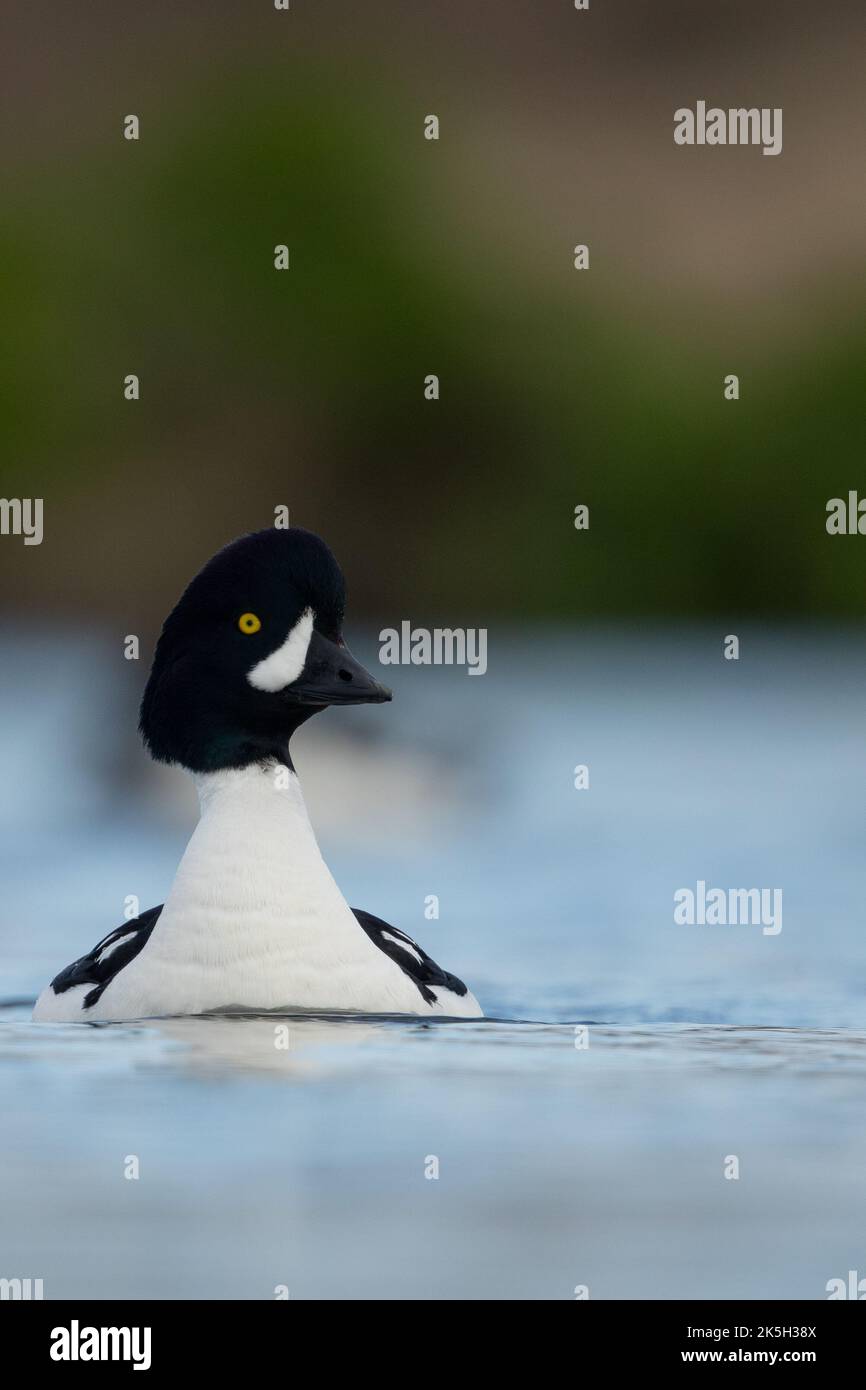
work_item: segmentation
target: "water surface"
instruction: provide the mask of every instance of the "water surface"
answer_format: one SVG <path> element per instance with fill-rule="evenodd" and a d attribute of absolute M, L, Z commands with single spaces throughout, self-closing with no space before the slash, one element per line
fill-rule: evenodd
<path fill-rule="evenodd" d="M 858 635 L 744 634 L 741 663 L 722 663 L 715 634 L 695 633 L 490 635 L 490 672 L 483 679 L 450 670 L 390 672 L 397 697 L 387 712 L 333 711 L 298 739 L 297 760 L 325 854 L 351 901 L 394 921 L 472 985 L 492 1017 L 478 1022 L 306 1017 L 179 1019 L 129 1025 L 33 1027 L 27 1004 L 47 978 L 121 920 L 127 894 L 148 906 L 163 899 L 195 814 L 180 774 L 150 768 L 133 741 L 137 679 L 96 636 L 52 643 L 15 639 L 16 667 L 2 663 L 3 756 L 0 1059 L 0 1276 L 44 1278 L 46 1297 L 270 1297 L 284 1284 L 294 1298 L 570 1298 L 584 1284 L 592 1297 L 824 1297 L 827 1280 L 866 1270 L 866 972 L 862 915 L 866 667 Z M 672 894 L 701 880 L 724 887 L 782 887 L 784 928 L 675 926 Z M 573 788 L 576 764 L 590 766 L 590 791 Z M 428 895 L 439 896 L 439 919 L 424 918 Z"/>

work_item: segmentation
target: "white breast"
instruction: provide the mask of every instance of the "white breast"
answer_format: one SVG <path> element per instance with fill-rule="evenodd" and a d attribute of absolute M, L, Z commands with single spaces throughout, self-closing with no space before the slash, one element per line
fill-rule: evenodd
<path fill-rule="evenodd" d="M 471 994 L 461 997 L 440 989 L 437 1005 L 426 1004 L 414 982 L 370 940 L 356 920 L 323 861 L 310 824 L 297 777 L 279 764 L 218 772 L 198 779 L 202 817 L 189 843 L 162 912 L 143 951 L 116 975 L 87 1016 L 99 1020 L 204 1012 L 223 1008 L 390 1012 L 477 1016 L 482 1012 Z"/>

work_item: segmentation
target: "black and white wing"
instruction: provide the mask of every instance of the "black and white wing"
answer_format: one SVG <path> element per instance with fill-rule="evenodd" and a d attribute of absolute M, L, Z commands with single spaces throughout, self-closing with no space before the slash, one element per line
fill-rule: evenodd
<path fill-rule="evenodd" d="M 379 949 L 397 964 L 416 985 L 426 1003 L 435 1004 L 441 1002 L 433 992 L 433 986 L 448 990 L 460 998 L 467 994 L 467 987 L 459 978 L 444 970 L 430 957 L 406 934 L 371 914 L 353 907 L 352 911 L 369 938 Z"/>
<path fill-rule="evenodd" d="M 116 976 L 144 947 L 164 905 L 160 904 L 121 925 L 106 936 L 88 953 L 65 968 L 52 980 L 49 990 L 55 995 L 59 995 L 76 986 L 92 986 L 81 1002 L 82 1016 L 86 1017 L 86 1010 L 97 1003 L 106 987 Z"/>

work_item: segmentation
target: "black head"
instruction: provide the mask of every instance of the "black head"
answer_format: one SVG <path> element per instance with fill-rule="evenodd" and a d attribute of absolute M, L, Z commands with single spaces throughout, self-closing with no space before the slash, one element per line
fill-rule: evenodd
<path fill-rule="evenodd" d="M 272 756 L 288 763 L 288 740 L 296 728 L 314 713 L 329 705 L 388 701 L 392 696 L 350 655 L 341 638 L 346 589 L 343 575 L 330 549 L 318 536 L 299 528 L 272 528 L 239 538 L 216 554 L 191 582 L 163 625 L 141 706 L 140 729 L 152 757 L 200 771 L 243 766 Z"/>

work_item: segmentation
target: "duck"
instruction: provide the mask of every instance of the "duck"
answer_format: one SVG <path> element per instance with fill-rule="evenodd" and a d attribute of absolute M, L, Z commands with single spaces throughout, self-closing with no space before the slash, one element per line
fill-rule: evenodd
<path fill-rule="evenodd" d="M 246 1012 L 483 1017 L 482 1009 L 463 981 L 440 967 L 410 936 L 369 912 L 350 907 L 325 863 L 312 828 L 290 750 L 291 738 L 309 718 L 331 706 L 387 703 L 393 694 L 351 655 L 342 634 L 347 590 L 342 571 L 326 542 L 305 528 L 276 526 L 242 536 L 218 551 L 192 579 L 162 626 L 140 708 L 139 732 L 151 757 L 190 773 L 197 787 L 201 813 L 164 902 L 123 923 L 54 977 L 35 1001 L 35 1022 L 117 1022 L 152 1018 Z"/>

